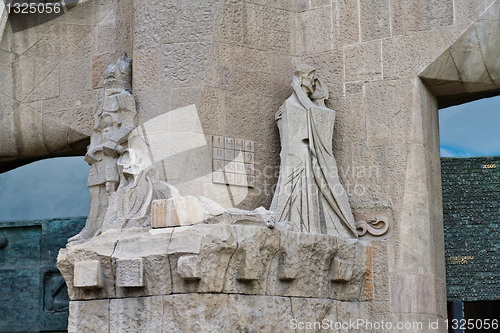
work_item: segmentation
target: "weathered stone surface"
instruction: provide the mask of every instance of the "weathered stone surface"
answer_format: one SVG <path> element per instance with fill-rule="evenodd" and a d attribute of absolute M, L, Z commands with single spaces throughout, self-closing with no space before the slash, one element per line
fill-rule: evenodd
<path fill-rule="evenodd" d="M 386 242 L 373 242 L 371 251 L 372 255 L 373 286 L 373 296 L 375 300 L 380 301 L 390 301 L 390 278 L 386 272 L 387 267 L 389 264 L 388 251 Z"/>
<path fill-rule="evenodd" d="M 228 295 L 220 294 L 206 294 L 202 295 L 198 294 L 187 294 L 183 295 L 173 295 L 164 297 L 163 325 L 162 330 L 169 332 L 191 332 L 212 331 L 223 332 L 230 327 L 230 315 L 226 309 L 228 308 Z"/>
<path fill-rule="evenodd" d="M 410 123 L 411 115 L 410 111 L 412 106 L 411 98 L 413 95 L 413 85 L 411 81 L 407 80 L 400 80 L 396 81 L 381 81 L 365 84 L 365 105 L 366 123 L 375 123 L 379 124 L 377 128 L 370 126 L 367 127 L 367 145 L 370 147 L 380 147 L 382 143 L 395 144 L 407 136 Z M 362 162 L 358 165 L 366 166 L 370 166 L 375 164 Z M 355 155 L 358 159 L 363 156 L 359 153 Z M 384 161 L 382 161 L 379 165 L 383 165 Z"/>
<path fill-rule="evenodd" d="M 401 37 L 397 37 L 390 39 L 386 39 L 382 41 L 383 63 L 383 67 L 384 79 L 395 79 L 415 76 L 431 63 L 437 56 L 443 52 L 446 46 L 445 42 L 439 31 L 433 32 L 423 32 Z"/>
<path fill-rule="evenodd" d="M 162 316 L 164 309 L 164 305 L 163 296 L 153 296 L 151 297 L 144 297 L 117 299 L 110 300 L 109 311 L 109 326 L 110 332 L 162 332 Z"/>
<path fill-rule="evenodd" d="M 333 39 L 332 12 L 331 7 L 325 7 L 302 12 L 297 15 L 294 22 L 295 28 L 292 32 L 293 39 L 292 40 L 292 54 L 297 55 L 315 54 L 333 49 L 334 43 Z M 308 35 L 301 33 L 301 31 L 309 31 L 313 38 Z"/>
<path fill-rule="evenodd" d="M 140 258 L 143 264 L 143 288 L 124 288 L 117 285 L 116 292 L 118 297 L 150 296 L 151 295 L 164 295 L 172 293 L 172 284 L 169 259 L 167 253 L 168 247 L 173 229 L 161 229 L 161 231 L 148 233 L 141 233 L 134 236 L 125 237 L 119 241 L 113 253 L 113 259 L 115 263 L 119 260 L 127 260 L 134 259 L 134 261 Z"/>
<path fill-rule="evenodd" d="M 297 322 L 308 323 L 313 327 L 308 328 L 298 329 L 299 332 L 306 332 L 314 329 L 318 330 L 318 326 L 312 326 L 318 323 L 326 323 L 327 327 L 322 327 L 326 330 L 331 329 L 335 329 L 336 326 L 330 327 L 330 323 L 336 324 L 334 323 L 338 321 L 338 301 L 315 298 L 299 298 L 293 297 L 291 300 L 291 308 L 293 313 L 293 317 Z M 287 326 L 294 324 L 292 321 L 288 321 Z"/>
<path fill-rule="evenodd" d="M 79 300 L 94 299 L 111 298 L 115 296 L 115 277 L 114 268 L 112 262 L 112 256 L 119 238 L 125 238 L 129 235 L 139 232 L 131 229 L 123 233 L 117 232 L 107 232 L 96 238 L 84 243 L 60 250 L 58 257 L 58 267 L 65 278 L 68 288 L 68 293 L 71 300 Z M 75 288 L 73 283 L 74 275 L 74 267 L 75 263 L 80 261 L 99 261 L 101 267 L 103 278 L 103 287 L 98 289 L 85 289 Z"/>
<path fill-rule="evenodd" d="M 375 2 L 368 0 L 359 0 L 360 12 L 360 27 L 361 41 L 363 42 L 378 39 L 382 39 L 390 36 L 390 18 L 389 1 L 385 0 Z"/>
<path fill-rule="evenodd" d="M 189 153 L 177 157 L 177 163 L 166 164 L 161 172 L 185 171 L 184 195 L 196 196 L 202 192 L 212 199 L 220 197 L 227 209 L 237 201 L 238 207 L 250 210 L 269 204 L 276 178 L 278 132 L 273 123 L 273 113 L 290 94 L 289 79 L 294 64 L 303 61 L 320 68 L 333 96 L 326 104 L 338 113 L 333 149 L 339 165 L 341 179 L 353 206 L 371 209 L 381 204 L 393 213 L 394 230 L 373 253 L 373 318 L 397 320 L 435 319 L 437 314 L 417 315 L 417 311 L 443 312 L 442 253 L 440 246 L 438 156 L 436 113 L 438 102 L 434 95 L 465 94 L 498 89 L 497 25 L 500 1 L 482 0 L 301 1 L 265 0 L 239 1 L 103 1 L 84 2 L 52 20 L 45 20 L 43 15 L 9 17 L 0 47 L 0 74 L 4 80 L 0 90 L 0 157 L 2 163 L 66 153 L 83 154 L 92 130 L 92 106 L 96 99 L 96 80 L 106 58 L 127 49 L 137 65 L 134 75 L 134 91 L 141 114 L 139 124 L 173 110 L 195 105 L 202 135 L 239 136 L 255 141 L 260 154 L 256 160 L 256 181 L 259 186 L 251 191 L 234 193 L 231 187 L 212 187 L 204 176 L 204 164 L 196 162 L 185 168 L 193 157 L 210 160 L 209 151 Z M 87 248 L 73 248 L 72 253 L 61 251 L 60 264 L 68 281 L 73 281 L 73 262 L 89 260 L 100 260 L 106 281 L 115 281 L 113 265 L 117 259 L 132 259 L 137 251 L 144 262 L 144 287 L 141 292 L 122 287 L 115 289 L 118 297 L 170 294 L 176 284 L 181 292 L 223 290 L 225 284 L 253 284 L 236 280 L 236 272 L 217 267 L 217 251 L 223 251 L 221 266 L 229 265 L 236 257 L 243 258 L 243 246 L 238 250 L 241 232 L 224 231 L 224 237 L 194 228 L 187 228 L 165 233 L 153 232 L 128 241 L 121 237 L 102 236 L 100 245 L 89 243 Z M 267 244 L 254 241 L 254 248 L 264 249 L 266 265 L 276 280 L 266 285 L 290 284 L 290 293 L 303 282 L 292 258 L 283 253 L 281 232 L 278 247 L 273 239 Z M 408 269 L 412 277 L 421 274 L 434 283 L 435 307 L 412 304 L 409 309 L 400 300 L 418 291 L 403 288 L 410 281 L 388 273 Z M 204 276 L 188 287 L 175 277 L 177 261 L 181 255 L 198 255 L 201 273 L 205 262 L 217 275 Z M 69 291 L 74 299 L 117 297 L 107 283 L 100 293 Z M 346 315 L 370 316 L 361 308 L 345 310 Z M 252 279 L 260 275 L 243 268 L 241 277 Z M 489 5 L 487 10 L 461 40 L 456 41 Z M 426 69 L 424 81 L 431 89 L 425 88 L 416 76 Z M 179 153 L 187 146 L 170 145 L 168 149 Z M 192 136 L 184 135 L 170 142 L 188 142 Z M 379 169 L 371 174 L 358 172 L 361 167 Z M 205 324 L 215 331 L 224 331 L 216 324 Z M 382 53 L 382 71 L 375 53 Z M 348 288 L 343 293 L 352 297 L 355 292 Z M 394 300 L 392 309 L 388 307 L 388 299 Z M 433 288 L 422 289 L 425 296 Z M 164 268 L 156 271 L 147 266 Z M 424 282 L 415 282 L 419 289 Z M 166 117 L 171 124 L 175 118 Z"/>
<path fill-rule="evenodd" d="M 198 263 L 198 255 L 185 255 L 178 258 L 177 264 L 177 270 L 179 275 L 186 281 L 190 281 L 199 280 L 201 276 Z"/>
<path fill-rule="evenodd" d="M 344 238 L 339 240 L 337 244 L 339 250 L 336 256 L 336 258 L 348 265 L 349 272 L 352 268 L 352 274 L 348 282 L 345 282 L 345 279 L 340 279 L 343 281 L 337 281 L 333 280 L 331 286 L 331 298 L 334 299 L 349 301 L 356 299 L 362 300 L 370 297 L 369 293 L 364 296 L 363 292 L 367 291 L 365 287 L 365 283 L 370 282 L 367 278 L 369 273 L 368 270 L 370 267 L 366 262 L 371 259 L 368 257 L 369 253 L 369 248 L 365 242 L 358 241 Z M 330 276 L 335 277 L 335 264 L 330 264 Z"/>
<path fill-rule="evenodd" d="M 489 75 L 484 62 L 481 47 L 479 41 L 478 36 L 475 32 L 477 28 L 473 24 L 461 37 L 461 38 L 450 47 L 450 51 L 459 73 L 460 78 L 468 92 L 475 92 L 485 90 L 490 90 L 496 88 Z M 488 34 L 488 29 L 487 29 L 480 35 Z M 486 28 L 487 25 L 482 27 Z M 483 36 L 483 41 L 485 41 Z"/>
<path fill-rule="evenodd" d="M 72 299 L 95 299 L 107 295 L 111 297 L 130 297 L 160 295 L 167 295 L 171 293 L 229 293 L 305 297 L 324 297 L 345 300 L 362 300 L 369 269 L 366 243 L 323 235 L 309 235 L 257 226 L 199 225 L 190 227 L 178 227 L 173 229 L 154 229 L 149 232 L 129 231 L 129 235 L 118 241 L 113 239 L 108 232 L 82 245 L 77 245 L 61 251 L 59 263 L 64 276 L 73 277 L 73 271 L 66 270 L 84 259 L 93 259 L 93 264 L 103 266 L 102 289 L 81 289 L 69 281 L 69 293 Z M 349 279 L 344 274 L 340 278 L 341 282 L 330 283 L 333 257 L 349 264 Z M 82 247 L 113 240 L 113 248 L 95 248 L 82 251 Z"/>
<path fill-rule="evenodd" d="M 459 30 L 460 36 L 457 40 L 456 33 L 452 38 L 454 43 L 427 67 L 420 75 L 427 84 L 432 92 L 439 96 L 451 96 L 461 94 L 481 92 L 500 88 L 500 80 L 497 74 L 500 64 L 497 57 L 491 54 L 498 46 L 498 41 L 494 36 L 498 35 L 499 27 L 498 21 L 485 19 L 472 24 L 465 32 Z M 483 17 L 488 17 L 488 13 L 494 11 L 498 4 L 494 3 L 483 15 Z M 452 32 L 448 32 L 444 34 L 447 38 Z"/>
<path fill-rule="evenodd" d="M 143 261 L 140 257 L 139 259 L 117 259 L 115 263 L 116 263 L 116 287 L 144 287 L 144 278 L 143 280 L 144 270 Z"/>
<path fill-rule="evenodd" d="M 29 19 L 20 15 L 11 15 L 5 30 L 7 33 L 3 50 L 17 57 L 14 64 L 7 63 L 11 69 L 10 73 L 16 77 L 16 81 L 9 84 L 10 95 L 15 94 L 18 101 L 22 103 L 52 99 L 60 101 L 72 98 L 79 93 L 92 91 L 91 80 L 94 75 L 91 63 L 93 56 L 97 56 L 100 51 L 97 47 L 98 25 L 105 22 L 111 29 L 99 35 L 108 45 L 112 44 L 115 51 L 125 49 L 114 38 L 130 36 L 125 30 L 118 34 L 118 29 L 131 25 L 120 20 L 122 6 L 131 1 L 127 0 L 119 5 L 110 1 L 87 1 L 71 8 L 62 15 L 51 16 L 51 20 L 46 18 L 48 14 L 31 15 Z M 44 156 L 60 155 L 73 150 L 78 155 L 88 143 L 89 128 L 88 124 L 92 119 L 92 108 L 95 102 L 95 98 L 88 109 L 86 104 L 77 105 L 71 117 L 72 129 L 67 128 L 67 122 L 59 117 L 58 122 L 52 122 L 49 133 L 46 129 L 47 121 L 39 121 L 31 128 L 34 138 L 39 137 L 42 146 L 31 140 L 18 141 L 19 150 L 25 150 L 25 156 Z M 21 122 L 8 128 L 5 133 L 19 132 L 27 130 L 19 128 Z M 70 110 L 66 108 L 58 108 L 59 116 Z M 2 150 L 0 153 L 5 159 L 8 155 Z M 109 25 L 111 15 L 115 22 Z M 17 154 L 10 154 L 12 160 Z M 48 117 L 44 110 L 43 118 Z M 9 107 L 13 112 L 16 108 Z M 32 148 L 38 152 L 32 152 Z"/>
<path fill-rule="evenodd" d="M 332 98 L 331 103 L 332 107 L 337 111 L 336 116 L 336 124 L 333 139 L 335 145 L 334 150 L 337 154 L 342 155 L 338 148 L 342 148 L 344 142 L 356 141 L 362 139 L 366 139 L 367 126 L 366 121 L 367 115 L 365 111 L 363 91 L 364 85 L 361 83 L 355 90 L 361 89 L 361 92 L 355 93 L 349 92 L 350 87 L 346 83 L 346 97 Z M 354 166 L 350 165 L 352 160 L 338 161 L 339 175 L 341 177 L 343 184 L 347 187 L 345 176 L 347 174 L 352 173 Z"/>
<path fill-rule="evenodd" d="M 405 24 L 408 32 L 412 32 L 436 29 L 443 26 L 452 25 L 454 20 L 454 0 L 411 0 L 406 2 L 406 11 L 411 14 L 405 16 L 406 20 Z"/>
<path fill-rule="evenodd" d="M 233 309 L 231 318 L 234 323 L 232 326 L 241 331 L 274 332 L 289 330 L 288 324 L 293 315 L 289 298 L 281 297 L 259 296 L 233 295 L 228 296 L 228 306 Z M 275 320 L 270 321 L 259 314 L 265 313 Z M 248 312 L 249 307 L 256 310 L 253 312 Z"/>
<path fill-rule="evenodd" d="M 332 282 L 348 282 L 351 280 L 353 272 L 354 266 L 354 264 L 337 258 L 334 258 L 330 268 L 330 274 L 329 276 Z"/>
<path fill-rule="evenodd" d="M 336 14 L 334 16 L 334 24 L 333 28 L 335 39 L 339 46 L 349 45 L 358 43 L 360 41 L 359 14 L 358 1 L 335 1 Z"/>
<path fill-rule="evenodd" d="M 69 306 L 70 308 L 70 313 L 68 325 L 68 332 L 74 333 L 83 332 L 81 331 L 89 332 L 104 333 L 109 332 L 110 326 L 110 299 L 105 299 L 103 300 L 81 301 L 71 301 Z"/>
<path fill-rule="evenodd" d="M 318 76 L 322 78 L 328 86 L 331 98 L 335 96 L 343 96 L 344 94 L 344 64 L 344 53 L 342 49 L 335 49 L 332 51 L 328 51 L 317 54 L 305 56 L 301 58 L 301 61 L 306 64 L 316 67 Z M 289 91 L 282 97 L 289 97 L 291 92 Z"/>
<path fill-rule="evenodd" d="M 487 8 L 495 1 L 489 0 L 473 0 L 475 1 L 467 0 L 455 0 L 454 3 L 455 8 L 454 12 L 454 16 L 457 23 L 465 22 L 469 23 L 477 19 L 479 15 L 483 13 L 480 18 L 486 17 L 488 12 Z"/>
<path fill-rule="evenodd" d="M 489 0 L 485 3 L 487 7 L 489 5 L 479 17 L 479 20 L 498 20 L 500 17 L 500 5 L 497 0 L 493 1 Z"/>
<path fill-rule="evenodd" d="M 492 21 L 481 22 L 483 21 L 477 23 L 476 30 L 478 37 L 481 50 L 482 57 L 484 61 L 486 69 L 491 79 L 497 88 L 500 88 L 500 60 L 498 56 L 494 54 L 494 50 L 500 48 L 500 40 L 494 37 L 500 35 L 500 21 L 496 21 L 490 20 Z"/>
<path fill-rule="evenodd" d="M 279 234 L 272 230 L 255 227 L 247 227 L 245 228 L 239 228 L 236 233 L 238 246 L 228 265 L 226 276 L 226 281 L 224 287 L 223 292 L 230 293 L 260 294 L 265 294 L 269 268 L 272 259 L 278 250 L 279 246 Z"/>
<path fill-rule="evenodd" d="M 222 292 L 225 284 L 229 277 L 228 273 L 230 262 L 238 246 L 235 231 L 230 228 L 225 227 L 220 229 L 219 233 L 205 235 L 202 240 L 200 250 L 199 259 L 202 278 L 200 282 L 199 290 L 206 292 Z"/>
<path fill-rule="evenodd" d="M 3 33 L 5 29 L 5 25 L 7 21 L 8 16 L 8 12 L 5 6 L 5 3 L 1 3 L 0 6 L 0 40 L 2 39 Z"/>
<path fill-rule="evenodd" d="M 330 238 L 328 242 L 319 242 L 319 240 L 325 236 L 315 235 L 298 235 L 294 233 L 284 233 L 280 239 L 280 251 L 271 265 L 267 290 L 267 294 L 274 295 L 301 296 L 308 295 L 315 297 L 325 297 L 328 293 L 329 286 L 328 271 L 331 261 L 338 250 L 337 245 L 337 240 Z M 308 265 L 304 265 L 307 261 Z"/>
<path fill-rule="evenodd" d="M 346 80 L 347 82 L 354 81 L 367 81 L 379 79 L 382 79 L 382 52 L 381 48 L 382 44 L 380 41 L 365 43 L 358 45 L 345 48 L 345 66 Z"/>
<path fill-rule="evenodd" d="M 83 261 L 75 262 L 74 267 L 74 276 L 73 283 L 74 287 L 81 288 L 103 288 L 104 284 L 102 272 L 101 265 L 100 261 L 96 260 L 89 261 Z"/>
<path fill-rule="evenodd" d="M 163 320 L 163 330 L 171 332 L 199 332 L 206 331 L 229 332 L 237 331 L 246 332 L 293 332 L 289 327 L 290 320 L 294 318 L 289 299 L 280 297 L 213 294 L 198 295 L 193 293 L 186 295 L 174 295 L 165 297 Z M 249 307 L 255 311 L 248 311 Z M 266 316 L 262 316 L 265 312 Z"/>
<path fill-rule="evenodd" d="M 244 43 L 250 47 L 266 50 L 274 50 L 283 53 L 290 53 L 290 46 L 292 42 L 290 20 L 293 16 L 287 11 L 247 2 L 243 5 L 246 19 L 244 30 L 244 35 L 243 39 Z"/>

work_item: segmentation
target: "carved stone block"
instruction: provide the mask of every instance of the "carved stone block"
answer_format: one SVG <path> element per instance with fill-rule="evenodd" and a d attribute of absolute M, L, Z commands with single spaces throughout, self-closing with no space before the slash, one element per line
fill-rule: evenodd
<path fill-rule="evenodd" d="M 188 196 L 184 197 L 179 197 L 167 199 L 155 200 L 152 204 L 152 227 L 155 228 L 173 227 L 180 226 L 186 226 L 204 223 L 205 218 L 205 214 L 203 206 L 197 198 L 192 196 Z"/>
<path fill-rule="evenodd" d="M 261 268 L 257 261 L 259 259 L 254 255 L 245 251 L 240 262 L 239 261 L 239 266 L 237 272 L 236 279 L 243 282 L 248 282 L 258 280 L 259 276 L 259 273 L 262 273 L 259 268 Z"/>
<path fill-rule="evenodd" d="M 333 259 L 330 274 L 330 279 L 334 282 L 348 282 L 351 280 L 353 273 L 354 268 L 354 264 L 337 258 Z"/>
<path fill-rule="evenodd" d="M 185 280 L 198 280 L 201 278 L 199 270 L 198 261 L 198 255 L 187 255 L 179 257 L 177 264 L 177 269 L 180 276 Z"/>
<path fill-rule="evenodd" d="M 140 258 L 136 259 L 116 259 L 116 287 L 144 287 L 144 281 L 143 277 L 144 275 L 143 260 Z"/>
<path fill-rule="evenodd" d="M 86 261 L 76 262 L 74 266 L 74 287 L 81 288 L 103 288 L 104 284 L 100 261 L 96 260 L 90 260 Z"/>

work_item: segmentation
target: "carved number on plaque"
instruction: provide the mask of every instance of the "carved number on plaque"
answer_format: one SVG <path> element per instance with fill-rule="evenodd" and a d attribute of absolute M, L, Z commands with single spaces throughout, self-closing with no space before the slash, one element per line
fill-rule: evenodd
<path fill-rule="evenodd" d="M 212 136 L 213 164 L 213 168 L 212 181 L 215 183 L 242 186 L 254 187 L 254 160 L 255 156 L 254 145 L 254 141 L 242 139 L 219 136 Z"/>

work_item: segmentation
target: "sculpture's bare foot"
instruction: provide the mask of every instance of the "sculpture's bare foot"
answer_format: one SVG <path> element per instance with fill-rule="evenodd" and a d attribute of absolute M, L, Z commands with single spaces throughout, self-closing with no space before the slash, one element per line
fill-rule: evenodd
<path fill-rule="evenodd" d="M 78 234 L 68 239 L 67 247 L 69 247 L 77 245 L 83 243 L 89 239 L 84 238 L 81 234 Z"/>
<path fill-rule="evenodd" d="M 79 234 L 76 235 L 68 239 L 67 247 L 68 247 L 80 244 L 85 242 L 89 240 L 94 236 L 94 232 L 90 231 L 87 227 L 84 227 Z"/>

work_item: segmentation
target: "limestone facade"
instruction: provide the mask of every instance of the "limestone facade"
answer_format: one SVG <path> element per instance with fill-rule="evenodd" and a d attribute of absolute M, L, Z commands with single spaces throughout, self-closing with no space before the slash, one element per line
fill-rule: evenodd
<path fill-rule="evenodd" d="M 255 187 L 244 190 L 236 207 L 250 210 L 270 204 L 278 174 L 279 137 L 273 114 L 291 93 L 290 78 L 297 64 L 304 63 L 314 66 L 331 91 L 326 105 L 337 112 L 333 143 L 340 179 L 347 192 L 356 222 L 384 215 L 392 227 L 381 237 L 365 236 L 370 240 L 369 263 L 373 285 L 371 298 L 345 301 L 326 294 L 296 299 L 285 294 L 261 294 L 246 297 L 230 292 L 215 295 L 175 290 L 173 281 L 153 286 L 163 291 L 139 298 L 120 295 L 102 300 L 72 295 L 70 332 L 90 324 L 102 331 L 119 331 L 121 325 L 140 325 L 138 331 L 200 331 L 226 321 L 239 324 L 239 330 L 283 331 L 251 316 L 246 307 L 276 315 L 276 323 L 302 317 L 314 322 L 332 314 L 334 318 L 367 318 L 373 321 L 423 321 L 445 318 L 445 279 L 437 108 L 441 105 L 493 93 L 499 89 L 498 24 L 500 17 L 500 0 L 240 0 L 120 0 L 88 0 L 56 16 L 10 14 L 0 44 L 0 162 L 3 170 L 43 157 L 75 154 L 84 156 L 92 129 L 93 108 L 101 89 L 103 68 L 125 51 L 133 61 L 133 93 L 137 102 L 138 124 L 152 124 L 162 117 L 180 119 L 170 111 L 193 106 L 203 134 L 247 139 L 255 141 Z M 210 192 L 198 178 L 208 175 L 189 163 L 196 150 L 175 158 L 186 179 L 174 173 L 170 178 L 181 185 L 184 196 Z M 148 260 L 165 260 L 165 270 L 178 263 L 165 255 L 153 253 L 142 260 L 144 286 L 148 288 Z M 184 276 L 197 280 L 196 261 L 194 257 L 182 259 Z M 100 254 L 114 259 L 116 239 L 101 247 L 90 260 L 101 260 Z M 115 267 L 111 259 L 100 266 L 106 281 L 114 281 Z M 199 327 L 182 326 L 183 318 L 200 316 Z M 119 293 L 119 288 L 112 285 L 88 293 Z M 226 304 L 234 311 L 225 311 L 211 304 Z M 164 313 L 161 323 L 154 313 Z M 142 264 L 126 263 L 134 268 Z"/>

